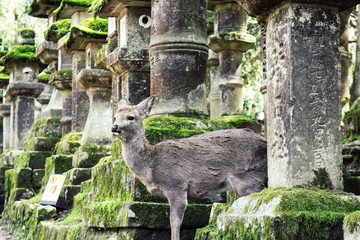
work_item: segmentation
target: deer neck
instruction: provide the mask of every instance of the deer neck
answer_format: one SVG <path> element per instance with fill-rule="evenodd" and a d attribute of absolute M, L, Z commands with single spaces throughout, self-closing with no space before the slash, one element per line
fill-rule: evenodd
<path fill-rule="evenodd" d="M 148 155 L 148 151 L 151 146 L 145 137 L 145 134 L 139 135 L 134 136 L 130 139 L 125 140 L 122 144 L 123 148 L 122 150 L 124 159 L 126 163 L 132 172 L 140 178 L 148 176 L 150 169 L 150 156 Z"/>

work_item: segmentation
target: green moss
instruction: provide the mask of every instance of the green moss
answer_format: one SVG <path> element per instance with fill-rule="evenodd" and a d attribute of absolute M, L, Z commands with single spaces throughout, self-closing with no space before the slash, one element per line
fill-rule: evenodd
<path fill-rule="evenodd" d="M 360 211 L 356 211 L 346 216 L 344 220 L 344 223 L 347 229 L 352 233 L 358 229 L 359 229 L 360 217 Z"/>
<path fill-rule="evenodd" d="M 41 74 L 43 75 L 39 75 L 39 82 L 44 83 L 48 83 L 49 80 L 51 75 L 49 74 Z"/>
<path fill-rule="evenodd" d="M 317 188 L 322 189 L 332 189 L 334 188 L 332 184 L 331 180 L 328 173 L 325 168 L 320 168 L 322 169 L 314 170 L 313 170 L 315 177 L 311 183 L 311 185 Z"/>
<path fill-rule="evenodd" d="M 4 73 L 0 73 L 0 82 L 3 83 L 8 83 L 10 78 L 10 76 L 9 75 Z"/>
<path fill-rule="evenodd" d="M 77 149 L 77 150 L 74 155 L 73 161 L 73 165 L 74 167 L 83 168 L 89 168 L 94 166 L 98 163 L 100 159 L 108 155 L 110 155 L 111 151 L 110 147 L 107 145 L 98 145 L 93 143 L 87 142 L 83 144 Z"/>
<path fill-rule="evenodd" d="M 344 117 L 343 121 L 346 127 L 348 136 L 359 136 L 360 134 L 360 97 L 353 105 L 353 107 L 349 110 L 351 111 L 346 112 Z"/>
<path fill-rule="evenodd" d="M 342 223 L 344 218 L 347 214 L 360 209 L 359 203 L 356 198 L 350 195 L 346 196 L 343 193 L 333 192 L 326 190 L 313 190 L 297 188 L 293 189 L 278 188 L 266 189 L 259 193 L 252 194 L 250 199 L 256 199 L 255 207 L 251 207 L 251 214 L 257 211 L 262 204 L 266 204 L 275 198 L 280 197 L 280 202 L 274 210 L 275 217 L 271 217 L 264 221 L 266 226 L 260 227 L 256 220 L 247 226 L 251 227 L 251 238 L 245 239 L 261 239 L 274 239 L 279 240 L 304 239 L 306 235 L 310 239 L 338 239 L 337 233 L 337 229 L 341 228 Z M 225 225 L 225 230 L 218 234 L 219 237 L 228 237 L 222 239 L 238 238 L 240 232 L 247 232 L 248 230 L 240 219 L 239 222 Z M 249 207 L 245 207 L 244 214 L 249 211 Z M 261 228 L 261 234 L 258 232 Z"/>
<path fill-rule="evenodd" d="M 20 35 L 24 38 L 31 38 L 31 39 L 35 38 L 35 31 L 29 28 L 25 28 L 20 31 Z"/>
<path fill-rule="evenodd" d="M 108 34 L 107 32 L 108 30 L 108 21 L 107 19 L 99 18 L 90 18 L 83 21 L 83 22 L 78 25 L 72 26 L 70 32 L 71 30 L 71 33 L 69 37 L 64 39 L 63 42 L 66 47 L 70 47 L 74 40 L 73 36 L 74 34 L 79 35 L 85 38 L 106 39 Z"/>
<path fill-rule="evenodd" d="M 57 116 L 52 116 L 54 117 L 47 118 L 43 118 L 36 121 L 32 130 L 32 136 L 35 137 L 51 137 L 60 138 L 62 134 L 62 132 L 61 117 Z"/>
<path fill-rule="evenodd" d="M 97 0 L 93 1 L 93 2 L 91 6 L 88 10 L 88 12 L 92 13 L 93 14 L 99 14 L 103 8 L 104 6 L 108 1 L 109 0 Z"/>
<path fill-rule="evenodd" d="M 55 19 L 58 19 L 60 15 L 61 15 L 64 10 L 66 5 L 79 6 L 89 7 L 93 4 L 91 3 L 95 0 L 62 0 L 60 5 L 57 9 L 53 11 L 53 16 L 54 14 Z"/>
<path fill-rule="evenodd" d="M 10 61 L 15 61 L 34 62 L 39 62 L 39 60 L 36 56 L 36 47 L 34 46 L 14 46 L 7 54 L 0 59 L 0 64 L 4 64 L 3 65 Z"/>
<path fill-rule="evenodd" d="M 61 155 L 66 154 L 64 155 L 70 154 L 74 154 L 79 147 L 80 147 L 80 143 L 82 136 L 82 132 L 74 133 L 73 134 L 72 132 L 65 135 L 56 146 L 56 154 Z"/>
<path fill-rule="evenodd" d="M 144 120 L 145 127 L 146 131 L 146 136 L 149 141 L 154 144 L 163 141 L 167 139 L 184 138 L 216 130 L 249 127 L 250 125 L 259 126 L 257 122 L 253 120 L 246 117 L 240 116 L 228 116 L 218 120 L 210 120 L 191 118 L 168 116 L 156 116 Z"/>
<path fill-rule="evenodd" d="M 71 26 L 71 19 L 63 19 L 65 20 L 60 20 L 54 23 L 44 32 L 44 36 L 46 40 L 50 40 L 53 37 L 58 40 L 59 39 L 66 35 L 70 30 Z"/>

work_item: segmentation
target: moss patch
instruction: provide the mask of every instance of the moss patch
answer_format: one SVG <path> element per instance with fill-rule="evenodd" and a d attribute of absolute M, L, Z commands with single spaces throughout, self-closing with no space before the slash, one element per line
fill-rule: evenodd
<path fill-rule="evenodd" d="M 356 211 L 346 216 L 344 220 L 344 223 L 346 227 L 350 232 L 351 233 L 358 230 L 359 229 L 360 217 L 360 211 Z"/>
<path fill-rule="evenodd" d="M 32 130 L 32 136 L 35 137 L 50 137 L 61 138 L 62 132 L 61 117 L 57 116 L 53 116 L 55 117 L 45 118 L 39 119 L 34 125 L 34 126 Z"/>
<path fill-rule="evenodd" d="M 91 3 L 95 0 L 62 0 L 60 5 L 57 9 L 53 11 L 53 14 L 56 19 L 58 19 L 61 14 L 64 10 L 66 5 L 79 6 L 89 7 L 93 4 Z"/>
<path fill-rule="evenodd" d="M 36 47 L 34 46 L 22 46 L 18 45 L 20 46 L 15 46 L 4 56 L 0 59 L 0 64 L 6 65 L 5 64 L 11 61 L 15 61 L 32 62 L 40 62 L 38 58 L 36 56 Z"/>
<path fill-rule="evenodd" d="M 49 80 L 51 75 L 49 74 L 41 74 L 43 75 L 39 75 L 39 82 L 44 83 L 48 83 Z"/>
<path fill-rule="evenodd" d="M 342 236 L 342 225 L 345 215 L 352 212 L 360 209 L 359 203 L 356 198 L 350 195 L 346 196 L 340 193 L 323 190 L 274 188 L 275 189 L 266 189 L 259 193 L 252 194 L 250 199 L 256 199 L 256 204 L 249 210 L 249 206 L 245 207 L 243 213 L 255 214 L 261 205 L 270 203 L 274 199 L 280 197 L 280 203 L 276 205 L 274 211 L 275 217 L 267 216 L 262 216 L 262 219 L 254 218 L 250 224 L 246 224 L 241 218 L 235 222 L 227 222 L 218 236 L 223 239 L 228 239 L 232 238 L 236 239 L 241 238 L 245 232 L 247 236 L 252 236 L 244 239 L 274 239 L 279 240 L 284 239 L 288 240 L 297 239 L 340 239 Z"/>
<path fill-rule="evenodd" d="M 360 98 L 358 99 L 357 99 L 350 110 L 351 111 L 346 112 L 344 117 L 343 121 L 346 127 L 348 136 L 359 136 L 360 134 Z"/>
<path fill-rule="evenodd" d="M 65 20 L 60 20 L 54 23 L 44 32 L 44 36 L 46 40 L 57 40 L 61 38 L 67 34 L 70 30 L 71 26 L 71 19 L 63 19 Z"/>
<path fill-rule="evenodd" d="M 243 116 L 227 116 L 222 118 L 218 120 L 210 120 L 191 118 L 168 116 L 156 116 L 144 120 L 145 128 L 146 132 L 146 136 L 150 143 L 154 144 L 163 141 L 167 139 L 184 138 L 212 131 L 224 129 L 229 129 L 249 127 L 252 125 L 257 127 L 261 125 L 253 120 Z"/>
<path fill-rule="evenodd" d="M 93 14 L 99 14 L 103 8 L 104 6 L 108 1 L 109 0 L 97 0 L 93 1 L 93 2 L 91 6 L 88 10 L 88 12 L 92 13 Z"/>
<path fill-rule="evenodd" d="M 52 78 L 67 80 L 72 80 L 72 70 L 63 70 L 55 72 L 52 76 Z"/>

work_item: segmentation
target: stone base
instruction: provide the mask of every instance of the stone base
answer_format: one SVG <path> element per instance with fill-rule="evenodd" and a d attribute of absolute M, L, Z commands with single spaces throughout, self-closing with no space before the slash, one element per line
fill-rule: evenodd
<path fill-rule="evenodd" d="M 111 145 L 99 145 L 92 143 L 88 142 L 82 145 L 81 145 L 75 153 L 73 159 L 73 167 L 78 168 L 90 168 L 94 166 L 98 163 L 100 159 L 111 154 Z"/>
<path fill-rule="evenodd" d="M 97 202 L 96 204 L 90 205 L 83 208 L 83 218 L 86 227 L 113 228 L 142 228 L 151 229 L 170 230 L 170 224 L 169 217 L 170 209 L 169 204 L 161 203 L 128 202 L 123 202 L 114 200 L 114 201 Z M 185 216 L 182 225 L 183 228 L 197 228 L 206 226 L 208 223 L 211 207 L 211 205 L 191 204 L 186 207 Z"/>
<path fill-rule="evenodd" d="M 348 195 L 342 195 L 337 192 L 331 192 L 323 190 L 291 189 L 281 188 L 265 189 L 260 193 L 241 198 L 235 201 L 231 207 L 231 212 L 218 216 L 217 221 L 217 233 L 216 240 L 220 237 L 223 239 L 243 239 L 242 237 L 251 235 L 256 239 L 274 239 L 278 240 L 299 239 L 343 239 L 343 231 L 342 229 L 344 217 L 348 214 L 359 209 L 359 202 L 354 196 Z"/>
<path fill-rule="evenodd" d="M 55 147 L 55 146 L 60 140 L 60 138 L 54 137 L 36 137 L 24 142 L 24 150 L 27 151 L 53 151 Z"/>
<path fill-rule="evenodd" d="M 51 156 L 51 152 L 33 151 L 26 151 L 20 154 L 19 154 L 15 157 L 14 166 L 16 168 L 26 168 L 28 167 L 32 169 L 43 169 L 45 168 L 45 164 L 46 158 Z"/>

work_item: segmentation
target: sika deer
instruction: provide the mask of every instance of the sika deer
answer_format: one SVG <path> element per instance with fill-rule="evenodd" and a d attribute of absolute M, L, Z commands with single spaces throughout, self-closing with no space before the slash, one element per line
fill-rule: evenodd
<path fill-rule="evenodd" d="M 267 171 L 266 140 L 249 129 L 240 129 L 216 131 L 182 139 L 169 140 L 153 145 L 149 144 L 145 136 L 145 129 L 142 121 L 150 113 L 155 97 L 150 97 L 136 106 L 129 106 L 127 100 L 122 99 L 119 103 L 112 130 L 113 134 L 121 140 L 123 156 L 127 165 L 137 178 L 141 180 L 150 192 L 157 197 L 167 198 L 170 206 L 171 240 L 180 240 L 180 230 L 188 198 L 197 198 L 222 192 L 228 190 L 233 190 L 238 196 L 244 196 L 254 192 L 260 191 L 267 185 Z"/>

